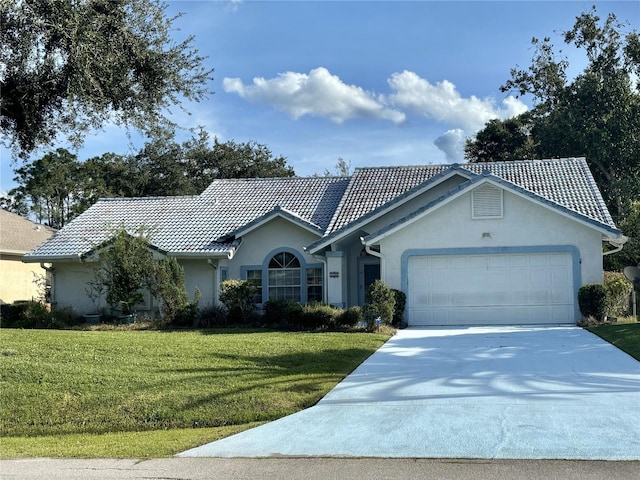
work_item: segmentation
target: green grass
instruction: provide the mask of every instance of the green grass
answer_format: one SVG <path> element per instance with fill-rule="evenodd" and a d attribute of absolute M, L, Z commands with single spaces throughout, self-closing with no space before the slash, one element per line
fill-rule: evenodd
<path fill-rule="evenodd" d="M 624 324 L 617 324 L 603 325 L 589 328 L 589 330 L 630 355 L 640 361 L 640 323 L 628 323 Z"/>
<path fill-rule="evenodd" d="M 380 346 L 389 337 L 373 334 L 212 331 L 165 332 L 159 331 L 55 331 L 2 329 L 0 334 L 0 455 L 4 458 L 45 456 L 52 457 L 161 457 L 229 435 L 263 422 L 270 421 L 311 406 Z"/>

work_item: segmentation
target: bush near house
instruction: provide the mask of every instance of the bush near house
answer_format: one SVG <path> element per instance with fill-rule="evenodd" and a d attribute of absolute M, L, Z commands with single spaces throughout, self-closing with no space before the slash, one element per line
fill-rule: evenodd
<path fill-rule="evenodd" d="M 585 319 L 593 318 L 597 322 L 601 322 L 604 320 L 606 312 L 606 296 L 604 287 L 600 284 L 588 284 L 581 287 L 578 292 L 578 302 L 580 311 Z"/>
<path fill-rule="evenodd" d="M 223 305 L 209 305 L 199 309 L 196 314 L 194 324 L 194 328 L 208 328 L 227 327 L 228 311 Z"/>
<path fill-rule="evenodd" d="M 230 319 L 234 322 L 246 323 L 248 321 L 250 314 L 256 307 L 253 300 L 257 290 L 257 287 L 247 280 L 230 279 L 221 283 L 220 288 L 220 293 L 219 297 L 221 302 L 225 305 L 228 310 Z"/>
<path fill-rule="evenodd" d="M 284 328 L 290 328 L 296 326 L 301 322 L 299 320 L 302 315 L 303 309 L 299 302 L 288 300 L 272 300 L 265 303 L 263 308 L 264 312 L 263 319 L 266 325 Z"/>
<path fill-rule="evenodd" d="M 604 272 L 604 280 L 603 284 L 605 293 L 605 309 L 607 317 L 621 317 L 630 313 L 630 298 L 633 288 L 632 283 L 628 281 L 622 273 L 616 272 Z"/>
<path fill-rule="evenodd" d="M 379 327 L 378 322 L 385 325 L 392 325 L 396 302 L 396 297 L 392 289 L 381 280 L 375 280 L 369 287 L 366 294 L 366 303 L 363 310 L 364 318 L 367 321 L 368 329 L 372 331 Z"/>
<path fill-rule="evenodd" d="M 5 328 L 38 329 L 58 329 L 70 327 L 77 325 L 81 322 L 81 318 L 70 307 L 58 308 L 51 310 L 48 305 L 40 302 L 31 301 L 27 302 L 18 302 L 11 304 L 6 304 L 0 305 L 0 327 Z"/>
<path fill-rule="evenodd" d="M 394 308 L 393 321 L 392 325 L 396 327 L 400 326 L 404 324 L 404 313 L 406 305 L 407 296 L 402 290 L 392 289 L 395 299 L 395 304 Z"/>
<path fill-rule="evenodd" d="M 325 304 L 314 302 L 304 305 L 294 301 L 278 300 L 267 302 L 264 307 L 263 321 L 267 325 L 285 329 L 304 330 L 315 330 L 352 329 L 357 327 L 362 320 L 362 309 L 358 307 L 352 307 L 345 310 Z"/>
<path fill-rule="evenodd" d="M 598 284 L 591 284 L 585 285 L 579 289 L 578 296 L 578 301 L 580 310 L 587 323 L 602 323 L 604 320 L 627 316 L 630 311 L 630 297 L 633 286 L 621 273 L 615 272 L 604 272 L 604 280 L 602 285 Z"/>
<path fill-rule="evenodd" d="M 303 306 L 301 318 L 301 326 L 306 329 L 323 329 L 335 327 L 336 322 L 335 320 L 343 310 L 328 305 L 315 302 Z"/>
<path fill-rule="evenodd" d="M 337 328 L 354 328 L 359 325 L 362 321 L 364 317 L 363 316 L 362 308 L 358 306 L 354 306 L 342 311 L 335 319 L 335 324 Z"/>

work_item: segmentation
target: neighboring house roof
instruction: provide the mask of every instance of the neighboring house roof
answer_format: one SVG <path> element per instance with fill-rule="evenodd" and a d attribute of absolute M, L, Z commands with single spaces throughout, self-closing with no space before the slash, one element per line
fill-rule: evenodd
<path fill-rule="evenodd" d="M 213 256 L 231 254 L 237 245 L 235 238 L 277 217 L 284 218 L 318 234 L 320 240 L 313 245 L 323 244 L 366 221 L 373 215 L 390 209 L 411 195 L 452 174 L 460 175 L 473 184 L 479 176 L 489 176 L 509 188 L 547 206 L 613 232 L 617 231 L 584 158 L 468 164 L 357 168 L 352 177 L 328 177 L 253 179 L 217 179 L 199 196 L 114 199 L 102 199 L 60 231 L 55 237 L 26 255 L 26 260 L 56 257 L 60 258 L 79 257 L 109 239 L 110 233 L 106 227 L 123 225 L 130 233 L 142 224 L 151 229 L 150 241 L 156 247 L 173 255 Z"/>
<path fill-rule="evenodd" d="M 0 209 L 0 253 L 9 254 L 22 255 L 40 245 L 52 236 L 56 231 L 52 228 L 36 223 L 16 214 Z"/>

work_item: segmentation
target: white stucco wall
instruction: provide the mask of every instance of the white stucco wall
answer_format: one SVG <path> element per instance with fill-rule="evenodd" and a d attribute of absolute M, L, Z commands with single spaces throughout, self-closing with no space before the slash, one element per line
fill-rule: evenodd
<path fill-rule="evenodd" d="M 80 314 L 92 313 L 98 310 L 86 292 L 86 288 L 87 284 L 93 277 L 91 264 L 76 262 L 60 262 L 53 264 L 54 272 L 52 284 L 52 301 L 56 306 L 63 307 L 70 307 Z M 104 299 L 101 304 L 102 308 L 106 306 Z"/>
<path fill-rule="evenodd" d="M 200 306 L 206 306 L 215 304 L 217 299 L 217 285 L 216 278 L 217 272 L 212 266 L 208 264 L 206 259 L 179 259 L 180 265 L 184 268 L 185 278 L 185 284 L 189 297 L 190 302 L 194 300 L 196 289 L 200 290 L 201 297 L 199 303 Z"/>
<path fill-rule="evenodd" d="M 401 288 L 402 265 L 401 261 L 403 252 L 416 249 L 437 249 L 545 246 L 572 246 L 578 249 L 580 260 L 580 286 L 589 283 L 600 283 L 602 279 L 602 234 L 592 228 L 505 190 L 504 197 L 504 215 L 502 219 L 486 219 L 472 220 L 471 215 L 471 193 L 467 193 L 380 241 L 381 250 L 385 257 L 382 272 L 383 278 L 392 288 Z"/>

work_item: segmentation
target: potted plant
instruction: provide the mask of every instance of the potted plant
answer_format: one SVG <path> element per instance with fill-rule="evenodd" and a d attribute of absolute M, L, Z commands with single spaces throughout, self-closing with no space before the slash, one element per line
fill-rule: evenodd
<path fill-rule="evenodd" d="M 139 292 L 135 292 L 128 297 L 124 300 L 120 300 L 120 306 L 122 315 L 119 318 L 120 322 L 125 324 L 134 323 L 137 315 L 136 310 L 136 306 L 143 301 L 143 295 Z"/>

